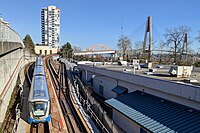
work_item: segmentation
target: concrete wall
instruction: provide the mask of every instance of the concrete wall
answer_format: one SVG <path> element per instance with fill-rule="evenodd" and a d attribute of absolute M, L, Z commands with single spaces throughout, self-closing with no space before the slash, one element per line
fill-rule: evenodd
<path fill-rule="evenodd" d="M 168 81 L 157 79 L 126 73 L 125 73 L 118 71 L 109 70 L 101 68 L 94 67 L 83 65 L 78 65 L 79 69 L 83 70 L 83 77 L 82 75 L 83 80 L 86 76 L 86 72 L 85 75 L 84 76 L 84 71 L 88 70 L 86 71 L 91 74 L 87 74 L 87 79 L 91 79 L 91 75 L 100 75 L 106 77 L 110 79 L 116 80 L 118 81 L 118 85 L 127 88 L 129 93 L 135 90 L 138 90 L 146 92 L 165 99 L 178 103 L 194 108 L 200 110 L 200 87 L 191 85 L 175 83 L 175 82 Z M 113 92 L 111 91 L 114 87 L 112 89 L 112 85 L 108 86 L 107 87 L 107 93 L 111 93 L 112 94 L 111 95 L 105 97 L 108 98 L 115 96 L 113 95 L 112 95 Z M 96 88 L 98 85 L 97 83 L 94 79 L 95 84 L 94 84 Z M 104 80 L 104 78 L 101 78 L 97 80 Z M 108 81 L 107 84 L 109 84 Z"/>
<path fill-rule="evenodd" d="M 18 34 L 17 32 L 16 32 L 11 28 L 10 27 L 8 23 L 8 22 L 3 21 L 2 17 L 0 20 L 0 55 L 1 57 L 4 53 L 9 52 L 17 48 L 24 48 L 24 45 L 22 40 Z"/>
<path fill-rule="evenodd" d="M 105 77 L 98 75 L 94 77 L 93 82 L 93 88 L 94 88 L 93 90 L 97 93 L 99 93 L 99 85 L 102 85 L 104 89 L 103 90 L 103 96 L 107 99 L 111 98 L 116 97 L 116 93 L 112 91 L 113 88 L 117 86 L 117 81 L 114 79 L 110 79 L 112 78 Z"/>
<path fill-rule="evenodd" d="M 8 52 L 17 48 L 21 48 L 23 46 L 19 43 L 13 42 L 5 42 L 1 41 L 3 42 L 0 41 L 0 55 L 4 54 L 4 53 Z"/>
<path fill-rule="evenodd" d="M 31 57 L 30 53 L 28 52 L 24 52 L 23 49 L 19 49 L 17 50 L 12 52 L 0 58 L 0 96 L 0 123 L 2 123 L 4 119 L 7 108 L 8 105 L 11 97 L 11 95 L 16 84 L 17 78 L 19 73 L 26 63 L 27 65 L 27 63 L 35 60 L 35 56 Z"/>
<path fill-rule="evenodd" d="M 113 110 L 113 121 L 124 130 L 128 133 L 140 133 L 140 126 L 129 119 L 122 114 L 115 110 Z"/>

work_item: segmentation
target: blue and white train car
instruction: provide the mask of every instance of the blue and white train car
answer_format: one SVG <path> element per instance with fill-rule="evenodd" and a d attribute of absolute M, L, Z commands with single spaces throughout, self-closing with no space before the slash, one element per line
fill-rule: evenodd
<path fill-rule="evenodd" d="M 40 76 L 45 76 L 45 73 L 44 66 L 38 65 L 39 66 L 35 66 L 34 70 L 33 77 L 35 76 L 42 75 Z"/>
<path fill-rule="evenodd" d="M 37 61 L 41 59 L 40 58 L 39 56 L 36 61 L 33 77 L 31 87 L 29 94 L 28 104 L 29 112 L 29 122 L 30 124 L 34 123 L 49 122 L 50 120 L 50 100 L 47 83 L 44 69 L 43 62 L 41 66 L 42 59 L 41 61 Z"/>
<path fill-rule="evenodd" d="M 35 66 L 36 66 L 40 65 L 43 66 L 43 61 L 41 56 L 38 56 L 36 61 Z"/>

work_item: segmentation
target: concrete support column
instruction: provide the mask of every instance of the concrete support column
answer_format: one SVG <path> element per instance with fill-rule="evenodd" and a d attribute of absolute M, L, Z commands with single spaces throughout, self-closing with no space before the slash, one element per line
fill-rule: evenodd
<path fill-rule="evenodd" d="M 152 48 L 152 17 L 150 16 L 148 17 L 149 25 L 149 52 L 148 61 L 151 62 Z"/>

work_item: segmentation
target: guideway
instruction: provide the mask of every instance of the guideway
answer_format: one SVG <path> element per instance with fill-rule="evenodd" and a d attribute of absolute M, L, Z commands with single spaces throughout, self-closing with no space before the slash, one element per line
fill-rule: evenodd
<path fill-rule="evenodd" d="M 49 90 L 49 94 L 51 103 L 51 120 L 49 123 L 45 122 L 46 123 L 33 124 L 29 124 L 28 117 L 29 119 L 28 112 L 28 102 L 27 104 L 29 93 L 34 67 L 34 63 L 30 64 L 25 68 L 24 69 L 23 76 L 26 77 L 24 81 L 23 88 L 24 89 L 23 94 L 23 105 L 21 110 L 21 114 L 18 126 L 17 127 L 17 132 L 22 133 L 30 133 L 28 132 L 35 133 L 33 132 L 42 133 L 50 133 L 48 132 L 55 133 L 53 132 L 60 133 L 65 133 L 67 132 L 67 128 L 65 122 L 63 118 L 62 112 L 54 89 L 54 85 L 51 78 L 49 71 L 47 68 L 46 61 L 47 58 L 43 58 L 44 66 L 46 74 L 47 84 Z"/>
<path fill-rule="evenodd" d="M 51 121 L 49 125 L 50 131 L 50 132 L 55 133 L 53 132 L 60 133 L 58 132 L 62 133 L 60 132 L 66 133 L 67 131 L 66 123 L 65 122 L 62 112 L 58 99 L 56 95 L 55 89 L 56 85 L 53 83 L 56 83 L 52 80 L 54 80 L 52 77 L 49 65 L 49 57 L 47 57 L 44 59 L 45 65 L 44 63 L 46 74 L 47 80 L 49 91 L 50 98 L 51 104 Z"/>

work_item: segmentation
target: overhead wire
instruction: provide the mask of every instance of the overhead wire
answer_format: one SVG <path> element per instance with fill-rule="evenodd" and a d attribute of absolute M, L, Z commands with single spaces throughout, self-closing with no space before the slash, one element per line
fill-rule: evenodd
<path fill-rule="evenodd" d="M 143 23 L 136 28 L 133 32 L 131 32 L 128 36 L 130 39 L 134 37 L 142 30 L 144 31 L 146 22 Z M 121 30 L 124 30 L 123 25 L 121 26 Z M 117 44 L 116 46 L 112 49 L 116 49 L 117 48 Z M 123 33 L 123 31 L 121 31 L 121 36 Z"/>
<path fill-rule="evenodd" d="M 138 25 L 138 28 L 134 30 L 136 31 L 131 32 L 128 36 L 130 37 L 128 38 L 133 38 L 136 34 L 137 36 L 137 32 L 138 34 L 141 30 L 141 29 L 144 30 L 145 28 L 145 26 L 146 22 L 142 23 L 139 27 Z M 143 28 L 144 29 L 142 29 L 142 28 Z"/>
<path fill-rule="evenodd" d="M 161 35 L 157 29 L 155 25 L 152 24 L 152 28 L 154 32 L 153 31 L 154 35 L 153 37 L 157 36 L 156 37 L 156 38 L 157 39 L 153 38 L 154 41 L 158 41 L 157 45 L 155 47 L 155 43 L 154 46 L 155 50 L 157 46 L 157 50 L 161 49 L 160 48 L 160 46 L 159 46 L 162 40 L 161 37 Z"/>

